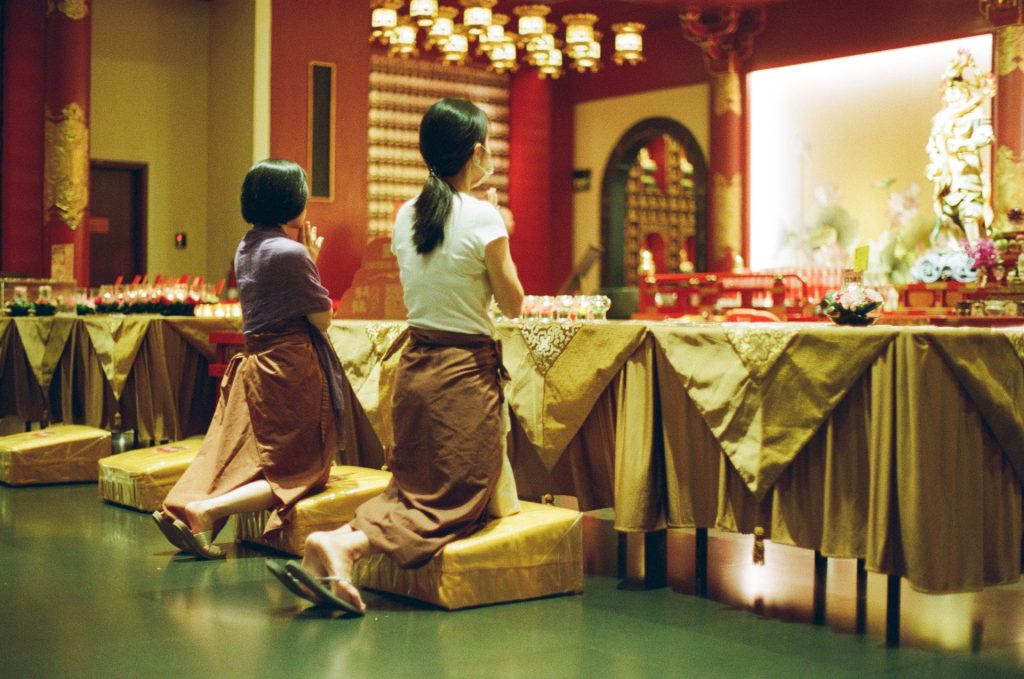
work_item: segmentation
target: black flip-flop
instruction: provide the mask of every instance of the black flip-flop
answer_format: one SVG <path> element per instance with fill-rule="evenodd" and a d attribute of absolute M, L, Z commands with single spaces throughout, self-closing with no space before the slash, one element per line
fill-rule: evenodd
<path fill-rule="evenodd" d="M 321 605 L 322 601 L 318 596 L 301 585 L 286 569 L 284 564 L 280 561 L 267 559 L 265 565 L 268 571 L 277 578 L 277 580 L 291 592 L 297 596 L 311 602 L 315 605 Z"/>
<path fill-rule="evenodd" d="M 302 586 L 309 589 L 311 593 L 319 597 L 320 601 L 318 605 L 334 607 L 354 616 L 363 616 L 364 612 L 351 603 L 337 596 L 329 587 L 325 587 L 323 583 L 335 581 L 351 582 L 346 578 L 338 576 L 318 577 L 314 576 L 302 567 L 298 561 L 289 561 L 284 566 L 285 570 Z"/>

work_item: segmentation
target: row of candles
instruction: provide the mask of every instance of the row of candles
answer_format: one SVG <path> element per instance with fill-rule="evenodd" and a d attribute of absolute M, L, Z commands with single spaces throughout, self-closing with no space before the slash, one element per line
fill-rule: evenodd
<path fill-rule="evenodd" d="M 524 300 L 520 317 L 515 320 L 533 322 L 563 322 L 605 320 L 611 307 L 611 299 L 603 295 L 569 295 L 545 296 L 527 295 Z M 491 309 L 492 315 L 499 321 L 503 318 L 496 304 L 492 302 Z"/>

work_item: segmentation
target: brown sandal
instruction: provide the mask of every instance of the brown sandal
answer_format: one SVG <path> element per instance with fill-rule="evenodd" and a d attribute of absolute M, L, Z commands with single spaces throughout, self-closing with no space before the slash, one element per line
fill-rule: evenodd
<path fill-rule="evenodd" d="M 202 558 L 209 559 L 218 559 L 225 558 L 225 552 L 219 547 L 212 542 L 213 535 L 213 531 L 206 531 L 199 533 L 193 533 L 187 525 L 180 520 L 175 520 L 173 524 L 183 542 L 187 544 L 186 550 Z"/>
<path fill-rule="evenodd" d="M 173 546 L 182 551 L 189 551 L 189 546 L 183 539 L 179 532 L 174 525 L 174 519 L 157 509 L 150 515 L 164 536 Z"/>

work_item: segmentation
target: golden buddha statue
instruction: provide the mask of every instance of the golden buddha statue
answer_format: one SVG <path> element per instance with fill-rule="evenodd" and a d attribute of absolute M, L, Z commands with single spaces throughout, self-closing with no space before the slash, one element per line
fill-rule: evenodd
<path fill-rule="evenodd" d="M 934 183 L 934 206 L 937 222 L 932 234 L 932 244 L 941 249 L 959 249 L 959 241 L 965 237 L 972 244 L 986 234 L 986 225 L 991 222 L 991 209 L 988 204 L 989 185 L 983 171 L 981 149 L 994 142 L 993 126 L 983 107 L 995 93 L 995 79 L 992 73 L 983 73 L 979 71 L 970 52 L 961 48 L 946 70 L 943 80 L 942 109 L 934 116 L 927 146 L 929 161 L 924 174 Z"/>

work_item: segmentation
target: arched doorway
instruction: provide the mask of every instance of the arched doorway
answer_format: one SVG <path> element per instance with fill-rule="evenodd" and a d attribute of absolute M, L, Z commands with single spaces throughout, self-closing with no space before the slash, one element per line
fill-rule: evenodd
<path fill-rule="evenodd" d="M 658 117 L 643 120 L 628 130 L 616 144 L 606 166 L 602 182 L 601 232 L 604 255 L 602 261 L 602 287 L 612 299 L 616 317 L 626 317 L 635 309 L 637 271 L 643 250 L 649 251 L 659 272 L 678 272 L 683 257 L 688 258 L 696 270 L 704 270 L 706 262 L 706 197 L 707 167 L 704 155 L 692 133 L 679 122 L 669 118 Z"/>

